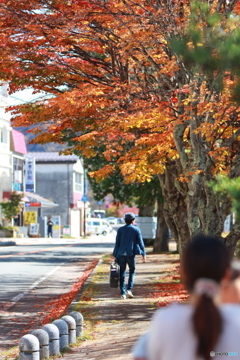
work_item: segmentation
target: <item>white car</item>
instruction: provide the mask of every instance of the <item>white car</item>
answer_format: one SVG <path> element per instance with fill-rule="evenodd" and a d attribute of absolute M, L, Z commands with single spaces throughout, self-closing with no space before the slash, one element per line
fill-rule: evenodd
<path fill-rule="evenodd" d="M 109 223 L 109 224 L 113 225 L 117 225 L 117 218 L 113 217 L 108 217 L 107 219 Z"/>
<path fill-rule="evenodd" d="M 106 235 L 112 232 L 113 230 L 111 226 L 107 220 L 106 219 L 94 218 L 88 218 L 86 222 L 86 230 L 88 234 L 92 234 L 101 235 L 99 234 Z"/>

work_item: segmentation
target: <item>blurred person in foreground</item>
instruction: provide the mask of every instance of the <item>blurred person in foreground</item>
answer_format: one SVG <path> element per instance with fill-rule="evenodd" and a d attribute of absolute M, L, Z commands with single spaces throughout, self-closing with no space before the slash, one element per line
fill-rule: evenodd
<path fill-rule="evenodd" d="M 235 303 L 240 305 L 240 261 L 238 260 L 234 260 L 231 264 L 231 268 L 229 272 L 229 275 L 225 277 L 221 283 L 221 285 L 219 295 L 219 302 L 222 303 Z M 239 357 L 240 359 L 240 355 L 239 353 Z"/>
<path fill-rule="evenodd" d="M 189 304 L 173 304 L 157 311 L 153 317 L 149 332 L 142 335 L 133 348 L 133 356 L 135 360 L 194 360 L 227 359 L 230 355 L 240 359 L 240 343 L 239 339 L 240 329 L 240 317 L 239 278 L 233 280 L 229 255 L 224 243 L 216 239 L 202 235 L 198 235 L 189 242 L 185 250 L 181 264 L 181 278 L 190 295 Z"/>
<path fill-rule="evenodd" d="M 133 213 L 130 212 L 125 214 L 124 218 L 126 225 L 119 228 L 117 232 L 115 246 L 113 251 L 113 255 L 120 267 L 120 291 L 122 299 L 133 298 L 132 290 L 134 283 L 135 270 L 136 264 L 135 255 L 142 255 L 142 261 L 145 262 L 146 260 L 146 255 L 145 248 L 140 229 L 134 224 L 135 216 Z M 127 288 L 126 288 L 125 284 L 126 268 L 128 264 L 129 270 L 129 274 Z"/>

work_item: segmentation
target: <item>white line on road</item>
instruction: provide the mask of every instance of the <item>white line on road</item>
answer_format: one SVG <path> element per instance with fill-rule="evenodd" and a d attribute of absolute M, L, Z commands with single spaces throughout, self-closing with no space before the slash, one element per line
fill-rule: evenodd
<path fill-rule="evenodd" d="M 65 262 L 52 269 L 49 273 L 48 273 L 35 282 L 25 291 L 24 292 L 17 295 L 8 303 L 4 306 L 2 311 L 6 311 L 14 305 L 21 299 L 26 295 L 32 290 L 38 286 L 46 279 L 58 270 L 61 269 L 59 268 L 65 264 Z"/>

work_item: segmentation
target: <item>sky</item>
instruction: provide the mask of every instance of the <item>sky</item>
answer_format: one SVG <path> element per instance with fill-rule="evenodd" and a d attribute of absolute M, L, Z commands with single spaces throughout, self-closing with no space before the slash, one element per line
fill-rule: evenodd
<path fill-rule="evenodd" d="M 29 89 L 31 88 L 20 91 L 19 91 L 13 94 L 9 95 L 8 100 L 9 105 L 18 105 L 27 102 L 31 102 L 42 96 L 45 94 L 43 93 L 33 94 L 33 89 Z"/>

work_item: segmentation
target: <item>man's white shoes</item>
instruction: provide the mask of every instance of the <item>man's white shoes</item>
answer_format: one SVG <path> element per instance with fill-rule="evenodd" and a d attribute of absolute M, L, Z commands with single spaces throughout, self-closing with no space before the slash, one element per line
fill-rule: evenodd
<path fill-rule="evenodd" d="M 131 291 L 132 290 L 128 290 L 127 289 L 126 294 L 121 295 L 121 299 L 126 299 L 128 297 L 129 298 L 133 298 L 134 296 Z"/>
<path fill-rule="evenodd" d="M 133 298 L 134 297 L 131 291 L 132 290 L 128 290 L 127 289 L 126 294 L 128 298 Z"/>

